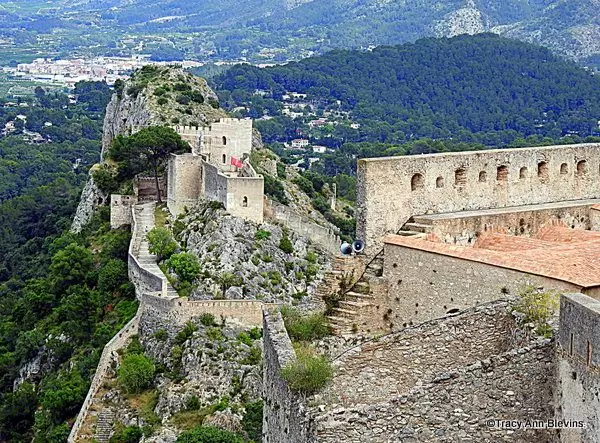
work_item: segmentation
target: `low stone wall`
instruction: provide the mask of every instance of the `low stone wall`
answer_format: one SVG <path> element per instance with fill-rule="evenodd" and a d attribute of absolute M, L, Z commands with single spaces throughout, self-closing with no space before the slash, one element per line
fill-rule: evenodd
<path fill-rule="evenodd" d="M 264 362 L 263 373 L 263 443 L 306 443 L 314 441 L 305 399 L 290 390 L 286 381 L 282 379 L 280 373 L 281 369 L 296 358 L 292 344 L 286 330 L 280 313 L 264 311 L 263 324 L 263 358 Z"/>
<path fill-rule="evenodd" d="M 339 236 L 331 229 L 318 224 L 306 217 L 299 215 L 292 209 L 267 198 L 265 198 L 265 212 L 271 214 L 274 219 L 281 222 L 287 227 L 296 233 L 311 240 L 312 243 L 335 255 L 339 255 L 339 250 L 341 243 Z"/>
<path fill-rule="evenodd" d="M 125 346 L 127 342 L 133 335 L 137 334 L 141 310 L 141 305 L 135 316 L 106 344 L 101 355 L 98 365 L 86 397 L 68 438 L 68 443 L 75 442 L 80 438 L 91 438 L 94 436 L 85 436 L 79 435 L 79 433 L 95 396 L 102 385 L 114 360 L 115 355 L 117 350 Z"/>
<path fill-rule="evenodd" d="M 151 309 L 157 312 L 162 318 L 166 318 L 177 324 L 183 324 L 195 317 L 205 314 L 211 314 L 217 318 L 225 318 L 229 320 L 246 326 L 261 327 L 263 322 L 262 316 L 263 308 L 274 307 L 277 305 L 269 305 L 257 300 L 211 300 L 203 301 L 189 300 L 184 297 L 162 297 L 149 294 L 142 294 L 141 301 L 145 310 Z"/>
<path fill-rule="evenodd" d="M 500 232 L 515 235 L 531 236 L 536 234 L 542 227 L 550 223 L 560 223 L 575 229 L 589 229 L 591 225 L 591 206 L 599 201 L 596 200 L 562 202 L 553 204 L 518 207 L 481 211 L 466 211 L 460 214 L 446 214 L 418 216 L 413 217 L 416 223 L 431 224 L 431 231 L 435 237 L 447 243 L 463 245 L 470 245 L 474 243 L 480 233 L 487 232 Z"/>

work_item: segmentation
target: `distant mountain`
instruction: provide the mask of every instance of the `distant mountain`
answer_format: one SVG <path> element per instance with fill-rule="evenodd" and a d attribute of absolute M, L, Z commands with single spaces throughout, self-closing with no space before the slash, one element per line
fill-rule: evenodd
<path fill-rule="evenodd" d="M 38 42 L 40 34 L 47 34 L 53 43 L 49 47 L 59 51 L 91 48 L 94 53 L 107 48 L 93 43 L 112 37 L 116 44 L 109 45 L 109 52 L 158 52 L 168 57 L 174 47 L 181 54 L 223 59 L 245 57 L 254 61 L 280 61 L 299 58 L 337 48 L 367 47 L 372 45 L 404 43 L 426 36 L 451 36 L 464 33 L 472 34 L 489 31 L 544 45 L 562 54 L 589 63 L 595 62 L 600 54 L 600 0 L 272 0 L 99 0 L 65 0 L 54 2 L 51 7 L 41 0 L 24 0 L 0 6 L 0 35 L 23 39 L 23 28 L 34 33 Z"/>
<path fill-rule="evenodd" d="M 305 93 L 310 103 L 327 103 L 325 107 L 349 112 L 349 120 L 360 123 L 360 128 L 352 130 L 341 125 L 334 125 L 328 141 L 369 141 L 396 142 L 426 137 L 480 143 L 491 146 L 511 144 L 518 137 L 535 136 L 557 138 L 567 135 L 589 136 L 599 135 L 598 122 L 600 115 L 600 78 L 571 62 L 554 55 L 546 48 L 490 34 L 449 38 L 425 38 L 411 44 L 379 47 L 371 51 L 339 50 L 279 66 L 261 68 L 245 64 L 235 66 L 213 79 L 213 87 L 226 107 L 247 109 L 250 116 L 260 118 L 265 113 L 275 115 L 286 91 Z M 275 123 L 286 125 L 284 120 L 257 122 L 265 128 L 275 128 Z M 294 128 L 302 123 L 294 120 Z"/>

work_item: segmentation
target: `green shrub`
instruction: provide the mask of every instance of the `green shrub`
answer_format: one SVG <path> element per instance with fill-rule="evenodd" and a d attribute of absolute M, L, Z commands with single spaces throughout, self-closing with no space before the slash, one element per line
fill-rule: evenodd
<path fill-rule="evenodd" d="M 153 336 L 154 338 L 158 340 L 163 341 L 167 340 L 168 336 L 168 332 L 164 329 L 160 329 L 154 333 Z"/>
<path fill-rule="evenodd" d="M 185 409 L 188 410 L 199 410 L 201 406 L 200 401 L 198 397 L 194 395 L 188 398 L 185 403 Z"/>
<path fill-rule="evenodd" d="M 215 327 L 211 327 L 207 329 L 206 334 L 209 339 L 213 341 L 224 341 L 225 337 L 223 333 L 219 328 Z"/>
<path fill-rule="evenodd" d="M 162 227 L 155 227 L 147 233 L 147 237 L 149 246 L 149 252 L 152 254 L 156 254 L 160 262 L 161 261 L 167 259 L 174 254 L 178 247 L 177 243 L 174 239 L 169 229 Z"/>
<path fill-rule="evenodd" d="M 117 169 L 106 164 L 103 164 L 98 167 L 94 167 L 91 172 L 92 177 L 94 181 L 98 188 L 106 194 L 110 194 L 115 192 L 119 186 L 119 182 L 117 178 Z"/>
<path fill-rule="evenodd" d="M 110 438 L 109 443 L 138 443 L 141 439 L 143 435 L 142 430 L 137 426 L 128 426 L 120 430 L 119 430 Z"/>
<path fill-rule="evenodd" d="M 511 305 L 511 311 L 519 313 L 521 316 L 520 322 L 521 326 L 529 324 L 533 325 L 536 334 L 550 338 L 552 335 L 552 328 L 548 323 L 550 319 L 555 313 L 559 306 L 559 301 L 560 293 L 553 290 L 540 290 L 532 286 L 527 286 L 520 290 L 516 300 Z"/>
<path fill-rule="evenodd" d="M 155 366 L 152 360 L 140 354 L 133 354 L 125 356 L 117 372 L 117 380 L 122 389 L 127 393 L 139 393 L 150 386 L 155 374 Z"/>
<path fill-rule="evenodd" d="M 188 431 L 182 433 L 174 443 L 244 443 L 244 438 L 237 434 L 214 427 L 210 426 L 200 426 Z"/>
<path fill-rule="evenodd" d="M 192 337 L 194 332 L 198 330 L 197 326 L 193 323 L 191 322 L 187 322 L 182 330 L 176 335 L 175 339 L 175 343 L 179 344 L 180 345 L 182 344 L 190 338 Z"/>
<path fill-rule="evenodd" d="M 333 375 L 333 369 L 330 362 L 324 357 L 315 354 L 313 350 L 307 347 L 298 347 L 296 350 L 296 359 L 284 367 L 281 371 L 282 378 L 287 381 L 289 386 L 292 390 L 310 394 L 317 392 L 325 386 L 331 379 Z"/>
<path fill-rule="evenodd" d="M 265 240 L 271 237 L 271 232 L 266 230 L 260 229 L 258 229 L 255 234 L 255 239 L 259 241 L 264 240 Z"/>
<path fill-rule="evenodd" d="M 315 313 L 303 315 L 295 309 L 285 305 L 281 310 L 282 315 L 286 328 L 291 339 L 297 341 L 313 341 L 324 337 L 330 334 L 330 329 L 327 321 L 324 315 L 320 313 Z"/>
<path fill-rule="evenodd" d="M 209 326 L 214 326 L 215 324 L 215 318 L 213 314 L 209 313 L 202 313 L 199 318 L 201 324 L 208 327 Z"/>
<path fill-rule="evenodd" d="M 244 332 L 240 332 L 237 337 L 237 340 L 244 344 L 245 344 L 248 346 L 252 346 L 253 344 L 253 340 L 248 334 Z"/>
<path fill-rule="evenodd" d="M 244 405 L 245 411 L 246 411 L 242 420 L 243 429 L 247 434 L 250 440 L 257 442 L 260 442 L 262 437 L 263 401 L 261 399 L 253 402 L 247 403 Z"/>
<path fill-rule="evenodd" d="M 157 104 L 161 106 L 162 106 L 168 103 L 168 99 L 164 97 L 160 97 L 159 99 L 158 97 Z"/>
<path fill-rule="evenodd" d="M 284 164 L 280 162 L 278 162 L 276 166 L 277 170 L 277 176 L 282 179 L 284 179 L 287 177 L 286 168 Z"/>
<path fill-rule="evenodd" d="M 201 269 L 200 264 L 196 256 L 190 253 L 180 253 L 172 255 L 167 261 L 166 264 L 178 277 L 181 282 L 186 282 L 191 283 L 199 276 Z"/>
<path fill-rule="evenodd" d="M 246 357 L 241 360 L 241 363 L 245 365 L 257 365 L 261 362 L 262 358 L 262 352 L 260 348 L 256 346 L 252 346 L 249 351 L 249 353 Z"/>
<path fill-rule="evenodd" d="M 294 252 L 294 248 L 292 243 L 287 235 L 283 235 L 279 243 L 279 248 L 284 252 L 288 254 L 292 254 Z"/>
<path fill-rule="evenodd" d="M 276 200 L 285 205 L 289 204 L 289 200 L 285 194 L 285 191 L 282 183 L 277 179 L 266 173 L 263 174 L 264 180 L 264 193 L 272 197 Z"/>
<path fill-rule="evenodd" d="M 257 327 L 253 327 L 249 332 L 249 336 L 254 340 L 258 340 L 262 338 L 262 329 Z"/>
<path fill-rule="evenodd" d="M 310 251 L 306 253 L 305 260 L 309 262 L 309 263 L 316 264 L 318 260 L 318 256 L 314 251 Z"/>

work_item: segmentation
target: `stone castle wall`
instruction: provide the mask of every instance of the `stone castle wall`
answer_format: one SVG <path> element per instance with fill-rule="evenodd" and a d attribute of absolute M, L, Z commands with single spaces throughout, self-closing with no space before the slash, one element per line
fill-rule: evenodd
<path fill-rule="evenodd" d="M 123 226 L 132 224 L 132 208 L 137 202 L 136 196 L 126 195 L 111 194 L 110 199 L 110 226 L 112 230 Z"/>
<path fill-rule="evenodd" d="M 430 232 L 438 239 L 445 242 L 466 246 L 474 243 L 481 232 L 500 232 L 515 235 L 531 236 L 536 234 L 543 226 L 555 223 L 560 223 L 575 229 L 593 229 L 591 223 L 592 201 L 585 201 L 573 201 L 566 204 L 555 205 L 545 208 L 534 206 L 508 208 L 504 211 L 469 211 L 458 214 L 454 213 L 447 217 L 440 215 L 414 217 L 416 223 L 430 224 L 432 227 Z"/>
<path fill-rule="evenodd" d="M 563 429 L 560 433 L 560 441 L 566 443 L 595 443 L 600 442 L 600 302 L 581 294 L 569 294 L 561 297 L 557 379 L 558 387 L 556 391 L 555 402 L 557 413 L 557 418 L 563 420 L 581 422 L 585 424 L 584 428 Z"/>
<path fill-rule="evenodd" d="M 553 342 L 547 339 L 532 338 L 516 333 L 514 318 L 507 312 L 508 304 L 504 301 L 497 301 L 473 308 L 458 315 L 438 319 L 364 342 L 345 351 L 334 359 L 334 377 L 331 385 L 314 397 L 306 398 L 290 391 L 286 383 L 280 376 L 280 369 L 294 359 L 294 352 L 280 317 L 266 313 L 263 329 L 265 405 L 263 423 L 265 442 L 337 443 L 342 441 L 350 443 L 404 441 L 423 441 L 440 442 L 471 441 L 492 442 L 499 441 L 530 442 L 553 441 L 554 431 L 538 430 L 509 430 L 487 424 L 492 419 L 521 420 L 553 417 L 552 403 L 555 371 Z"/>
<path fill-rule="evenodd" d="M 280 313 L 265 310 L 263 324 L 263 425 L 263 443 L 306 443 L 316 441 L 312 438 L 309 414 L 305 401 L 301 396 L 291 391 L 287 383 L 280 375 L 281 369 L 296 358 L 294 349 L 286 330 Z"/>
<path fill-rule="evenodd" d="M 252 148 L 252 120 L 244 120 L 229 118 L 222 118 L 219 122 L 213 123 L 205 130 L 202 139 L 201 150 L 201 154 L 205 155 L 208 161 L 213 164 L 218 166 L 221 171 L 233 171 L 236 169 L 231 164 L 231 158 L 232 156 L 240 160 L 245 156 L 249 156 Z"/>
<path fill-rule="evenodd" d="M 227 211 L 233 215 L 237 216 L 260 223 L 263 221 L 263 210 L 264 178 L 259 176 L 247 177 L 228 176 L 221 172 L 218 167 L 203 161 L 202 167 L 204 179 L 203 182 L 203 194 L 207 199 L 221 202 Z"/>
<path fill-rule="evenodd" d="M 133 179 L 133 188 L 134 194 L 139 202 L 150 201 L 158 201 L 158 196 L 156 186 L 156 178 L 152 176 L 138 176 Z M 158 186 L 161 198 L 162 199 L 166 197 L 166 178 L 162 176 L 158 178 Z"/>
<path fill-rule="evenodd" d="M 339 250 L 341 243 L 339 236 L 331 229 L 320 225 L 314 222 L 307 217 L 298 214 L 291 208 L 276 202 L 265 197 L 265 212 L 269 213 L 272 218 L 283 223 L 287 227 L 299 235 L 306 237 L 314 244 L 335 255 L 340 254 Z"/>
<path fill-rule="evenodd" d="M 357 211 L 357 236 L 365 240 L 370 252 L 381 246 L 381 239 L 385 233 L 396 232 L 411 216 L 429 213 L 440 213 L 545 203 L 570 200 L 600 198 L 600 143 L 575 145 L 516 149 L 509 149 L 365 159 L 358 160 Z"/>
<path fill-rule="evenodd" d="M 93 403 L 94 398 L 98 392 L 108 374 L 110 368 L 115 360 L 115 356 L 117 351 L 125 346 L 130 338 L 137 333 L 140 317 L 140 308 L 136 314 L 105 346 L 102 353 L 88 392 L 79 412 L 76 420 L 72 427 L 67 442 L 72 443 L 80 440 L 79 438 L 91 438 L 94 436 L 86 436 L 80 435 L 81 428 L 84 423 L 90 407 Z"/>
<path fill-rule="evenodd" d="M 202 158 L 191 154 L 173 155 L 169 158 L 167 173 L 167 205 L 170 212 L 175 215 L 182 213 L 186 207 L 190 209 L 197 204 L 200 195 L 202 190 Z"/>
<path fill-rule="evenodd" d="M 397 327 L 418 323 L 442 316 L 455 310 L 462 310 L 484 303 L 506 297 L 506 294 L 517 294 L 522 287 L 529 285 L 537 287 L 551 288 L 573 292 L 581 290 L 577 286 L 558 280 L 473 261 L 390 244 L 386 244 L 383 276 L 387 287 L 387 294 L 382 294 L 378 315 L 373 315 L 371 329 L 376 330 L 378 324 L 391 322 Z M 387 319 L 382 318 L 387 313 Z"/>

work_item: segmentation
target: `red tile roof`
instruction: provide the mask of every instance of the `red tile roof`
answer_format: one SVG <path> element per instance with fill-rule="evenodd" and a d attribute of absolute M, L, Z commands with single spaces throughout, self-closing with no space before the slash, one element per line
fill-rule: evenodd
<path fill-rule="evenodd" d="M 529 238 L 495 233 L 483 234 L 473 247 L 461 246 L 396 235 L 389 235 L 383 240 L 387 244 L 400 246 L 487 264 L 568 282 L 584 288 L 600 286 L 600 232 L 569 229 L 561 226 L 549 226 L 539 231 L 539 238 Z"/>

